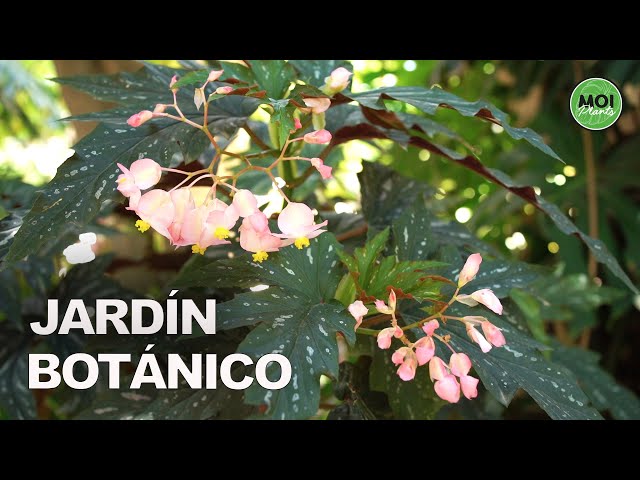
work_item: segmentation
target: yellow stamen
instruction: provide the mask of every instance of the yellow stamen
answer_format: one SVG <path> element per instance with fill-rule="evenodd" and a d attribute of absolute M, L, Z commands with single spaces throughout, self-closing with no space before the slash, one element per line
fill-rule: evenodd
<path fill-rule="evenodd" d="M 121 176 L 123 177 L 119 177 L 116 181 L 118 183 L 122 183 L 128 181 L 128 178 L 125 176 Z"/>
<path fill-rule="evenodd" d="M 201 247 L 197 244 L 196 244 L 192 246 L 192 252 L 193 254 L 197 254 L 204 255 L 206 248 L 203 248 Z"/>
<path fill-rule="evenodd" d="M 252 255 L 254 261 L 260 263 L 261 263 L 268 258 L 268 253 L 263 251 L 259 251 Z"/>
<path fill-rule="evenodd" d="M 297 248 L 299 249 L 303 249 L 303 247 L 308 247 L 310 244 L 309 239 L 305 237 L 299 237 L 301 238 L 297 238 L 294 243 Z"/>
<path fill-rule="evenodd" d="M 139 231 L 144 233 L 145 232 L 151 227 L 150 224 L 143 220 L 137 220 L 135 223 L 135 227 L 137 227 Z"/>
<path fill-rule="evenodd" d="M 223 227 L 217 227 L 214 232 L 214 236 L 218 239 L 221 240 L 226 239 L 230 236 L 230 231 L 227 229 Z"/>

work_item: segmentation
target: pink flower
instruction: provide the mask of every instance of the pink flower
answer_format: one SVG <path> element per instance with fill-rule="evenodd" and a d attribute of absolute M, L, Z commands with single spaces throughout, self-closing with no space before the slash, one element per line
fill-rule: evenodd
<path fill-rule="evenodd" d="M 381 349 L 386 349 L 390 348 L 393 337 L 397 338 L 401 338 L 403 334 L 401 328 L 397 327 L 389 327 L 382 330 L 378 333 L 377 340 L 378 347 Z"/>
<path fill-rule="evenodd" d="M 417 357 L 413 350 L 409 347 L 402 347 L 396 350 L 392 356 L 392 362 L 396 365 L 400 365 L 397 371 L 398 376 L 404 381 L 411 381 L 415 376 L 417 365 Z"/>
<path fill-rule="evenodd" d="M 332 167 L 325 165 L 322 159 L 318 158 L 311 158 L 310 160 L 312 165 L 316 168 L 321 175 L 323 179 L 331 178 L 332 172 Z"/>
<path fill-rule="evenodd" d="M 460 386 L 458 382 L 454 376 L 450 374 L 446 374 L 442 379 L 435 382 L 434 388 L 437 395 L 442 399 L 451 403 L 457 403 L 460 398 Z"/>
<path fill-rule="evenodd" d="M 422 329 L 428 336 L 432 336 L 434 334 L 435 330 L 439 328 L 439 323 L 437 320 L 433 319 L 425 323 L 422 327 Z"/>
<path fill-rule="evenodd" d="M 331 72 L 330 76 L 325 78 L 325 85 L 327 92 L 332 95 L 339 92 L 343 91 L 348 85 L 350 76 L 353 74 L 343 67 L 339 67 Z"/>
<path fill-rule="evenodd" d="M 153 118 L 153 113 L 148 110 L 144 110 L 131 116 L 127 121 L 128 124 L 133 127 L 138 127 L 152 118 Z"/>
<path fill-rule="evenodd" d="M 468 257 L 464 266 L 459 274 L 458 287 L 461 287 L 473 280 L 478 272 L 482 259 L 481 255 L 478 253 L 474 253 Z"/>
<path fill-rule="evenodd" d="M 473 342 L 477 343 L 483 352 L 486 353 L 490 351 L 492 347 L 491 345 L 480 332 L 479 333 L 471 323 L 466 323 L 466 329 L 467 333 Z"/>
<path fill-rule="evenodd" d="M 151 159 L 145 158 L 135 161 L 131 164 L 130 171 L 134 178 L 137 186 L 141 190 L 145 190 L 157 184 L 161 178 L 162 170 L 158 163 Z"/>
<path fill-rule="evenodd" d="M 172 245 L 181 246 L 191 244 L 182 237 L 182 229 L 187 213 L 195 208 L 195 204 L 190 188 L 180 188 L 169 193 L 174 206 L 174 220 L 168 228 Z"/>
<path fill-rule="evenodd" d="M 178 80 L 178 76 L 176 75 L 174 75 L 171 80 L 169 85 L 171 89 L 174 93 L 177 91 L 177 87 L 175 90 L 173 87 L 177 82 Z"/>
<path fill-rule="evenodd" d="M 467 355 L 463 353 L 455 353 L 451 355 L 449 363 L 451 372 L 454 375 L 460 377 L 467 375 L 470 370 L 472 366 L 471 361 Z"/>
<path fill-rule="evenodd" d="M 481 325 L 483 333 L 487 339 L 493 346 L 498 347 L 502 346 L 506 344 L 505 338 L 500 329 L 488 321 L 484 321 Z"/>
<path fill-rule="evenodd" d="M 171 238 L 168 228 L 174 220 L 175 208 L 169 193 L 163 190 L 158 189 L 154 189 L 141 196 L 136 206 L 135 211 L 141 220 L 153 228 L 159 233 L 167 238 Z"/>
<path fill-rule="evenodd" d="M 262 212 L 258 211 L 244 219 L 239 229 L 240 237 L 240 245 L 245 251 L 254 252 L 253 260 L 260 263 L 268 258 L 268 252 L 273 252 L 279 250 L 283 245 L 282 240 L 274 236 L 269 229 L 267 216 Z"/>
<path fill-rule="evenodd" d="M 436 356 L 433 356 L 429 363 L 429 372 L 431 380 L 442 380 L 447 374 L 447 369 L 446 365 L 442 359 Z"/>
<path fill-rule="evenodd" d="M 460 382 L 462 390 L 462 392 L 466 398 L 470 400 L 477 397 L 478 393 L 477 391 L 477 387 L 479 380 L 473 377 L 465 375 L 460 378 Z"/>
<path fill-rule="evenodd" d="M 222 87 L 218 87 L 215 91 L 215 93 L 221 95 L 225 95 L 230 93 L 233 91 L 233 87 L 229 86 L 220 86 Z"/>
<path fill-rule="evenodd" d="M 326 111 L 330 107 L 331 103 L 329 98 L 320 97 L 318 98 L 307 98 L 303 99 L 306 106 L 309 107 L 312 114 L 318 114 Z"/>
<path fill-rule="evenodd" d="M 493 292 L 489 289 L 482 289 L 474 292 L 470 295 L 465 295 L 463 294 L 456 296 L 456 301 L 473 307 L 480 303 L 484 305 L 497 314 L 502 315 L 503 308 L 499 300 Z"/>
<path fill-rule="evenodd" d="M 224 72 L 224 70 L 213 70 L 209 73 L 207 81 L 210 82 L 212 82 L 218 80 Z"/>
<path fill-rule="evenodd" d="M 356 326 L 355 324 L 354 331 L 358 328 L 362 322 L 363 318 L 368 312 L 367 306 L 364 306 L 363 301 L 358 300 L 349 305 L 348 309 L 349 313 L 353 316 L 356 321 Z"/>
<path fill-rule="evenodd" d="M 117 179 L 118 186 L 117 189 L 126 197 L 136 196 L 140 194 L 140 190 L 145 190 L 157 184 L 160 180 L 162 171 L 160 165 L 153 160 L 144 158 L 133 162 L 129 170 L 121 164 L 117 163 L 118 168 L 123 172 Z"/>
<path fill-rule="evenodd" d="M 282 233 L 274 235 L 280 238 L 287 239 L 295 239 L 295 245 L 299 250 L 305 246 L 309 246 L 309 239 L 314 238 L 326 230 L 320 229 L 328 224 L 328 220 L 318 224 L 314 224 L 314 214 L 308 206 L 302 203 L 290 202 L 282 211 L 278 218 L 278 226 Z"/>
<path fill-rule="evenodd" d="M 259 212 L 257 205 L 258 201 L 254 194 L 250 190 L 242 189 L 235 192 L 232 203 L 230 207 L 239 217 L 245 218 L 252 215 L 257 212 Z"/>
<path fill-rule="evenodd" d="M 433 338 L 429 336 L 425 336 L 416 341 L 414 345 L 418 362 L 420 366 L 424 365 L 430 361 L 433 357 L 435 353 L 435 344 Z"/>
<path fill-rule="evenodd" d="M 317 130 L 304 135 L 304 142 L 311 144 L 325 144 L 330 142 L 332 138 L 331 133 L 324 129 L 320 130 Z"/>

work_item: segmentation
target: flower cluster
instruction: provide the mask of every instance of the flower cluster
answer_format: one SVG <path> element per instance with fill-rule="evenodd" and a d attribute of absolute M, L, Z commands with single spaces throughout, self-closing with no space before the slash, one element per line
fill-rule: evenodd
<path fill-rule="evenodd" d="M 222 77 L 224 70 L 213 70 L 201 87 L 194 89 L 194 103 L 199 111 L 204 104 L 204 120 L 202 126 L 184 116 L 177 103 L 177 76 L 172 78 L 169 88 L 173 94 L 173 104 L 158 104 L 153 111 L 145 110 L 131 116 L 126 123 L 135 128 L 154 118 L 169 118 L 186 123 L 206 134 L 214 147 L 215 155 L 208 168 L 192 172 L 162 167 L 152 159 L 144 158 L 135 161 L 128 167 L 117 163 L 122 173 L 117 179 L 117 189 L 130 200 L 127 209 L 135 212 L 139 218 L 135 225 L 142 232 L 152 228 L 177 247 L 191 245 L 193 253 L 203 254 L 208 247 L 230 243 L 233 229 L 239 224 L 237 231 L 241 248 L 253 253 L 253 261 L 262 262 L 268 258 L 268 253 L 293 244 L 299 249 L 309 246 L 309 240 L 324 232 L 327 221 L 315 224 L 315 216 L 311 208 L 303 203 L 292 202 L 278 184 L 272 170 L 282 162 L 295 160 L 306 161 L 325 179 L 331 178 L 332 168 L 316 157 L 286 156 L 289 148 L 296 142 L 312 144 L 326 144 L 332 140 L 331 133 L 324 129 L 324 112 L 332 105 L 329 97 L 304 98 L 305 105 L 295 113 L 294 126 L 274 162 L 268 167 L 254 166 L 246 156 L 225 151 L 223 154 L 243 159 L 248 165 L 234 176 L 218 176 L 213 170 L 222 153 L 208 127 L 208 103 L 222 96 L 235 94 L 232 86 L 217 87 L 207 100 L 204 88 Z M 235 188 L 239 176 L 251 170 L 262 171 L 271 178 L 274 186 L 287 203 L 278 216 L 277 223 L 280 232 L 271 232 L 267 216 L 258 208 L 258 199 L 250 190 Z M 337 68 L 325 81 L 324 92 L 331 96 L 347 87 L 351 73 L 343 68 Z M 159 183 L 163 171 L 182 174 L 187 177 L 169 191 L 153 187 Z M 211 179 L 212 185 L 204 201 L 197 202 L 191 188 L 202 179 Z M 301 115 L 311 115 L 314 127 L 321 123 L 323 126 L 296 138 L 289 137 L 302 127 Z M 226 203 L 215 196 L 218 187 L 224 188 L 231 201 Z M 169 108 L 174 108 L 176 115 L 165 112 Z"/>
<path fill-rule="evenodd" d="M 493 347 L 503 346 L 506 342 L 501 330 L 482 316 L 471 316 L 457 317 L 444 314 L 455 301 L 471 306 L 475 306 L 481 303 L 497 314 L 502 315 L 502 306 L 499 300 L 490 289 L 481 289 L 469 295 L 459 294 L 460 289 L 475 278 L 482 261 L 481 255 L 476 253 L 469 256 L 460 273 L 456 290 L 449 302 L 436 313 L 417 322 L 403 327 L 398 326 L 396 305 L 397 297 L 394 289 L 390 290 L 388 305 L 382 300 L 375 300 L 372 310 L 384 315 L 390 315 L 391 326 L 377 332 L 377 344 L 380 349 L 389 349 L 394 338 L 400 340 L 403 345 L 394 351 L 391 360 L 398 367 L 397 374 L 404 381 L 413 380 L 418 366 L 429 365 L 429 372 L 436 394 L 442 399 L 452 403 L 459 402 L 461 392 L 468 400 L 477 397 L 478 379 L 469 375 L 472 365 L 471 361 L 465 353 L 457 352 L 451 347 L 448 335 L 440 335 L 436 332 L 440 327 L 439 320 L 445 323 L 451 320 L 462 322 L 470 339 L 478 345 L 485 354 Z M 347 308 L 356 321 L 356 331 L 360 326 L 365 316 L 369 313 L 369 309 L 361 300 L 357 300 Z M 435 339 L 440 340 L 452 353 L 448 363 L 436 355 Z M 426 334 L 413 342 L 406 336 L 405 332 L 418 327 Z M 476 328 L 480 326 L 482 333 Z"/>

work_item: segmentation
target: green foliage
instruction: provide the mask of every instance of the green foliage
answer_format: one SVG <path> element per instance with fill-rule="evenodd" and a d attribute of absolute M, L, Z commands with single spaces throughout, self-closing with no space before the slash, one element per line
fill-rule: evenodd
<path fill-rule="evenodd" d="M 248 61 L 181 62 L 179 69 L 148 63 L 138 72 L 57 80 L 117 106 L 113 109 L 72 117 L 101 123 L 74 147 L 75 153 L 40 192 L 8 177 L 0 179 L 0 337 L 5 348 L 0 355 L 0 410 L 10 418 L 36 418 L 34 395 L 26 388 L 28 352 L 54 351 L 62 360 L 74 352 L 133 352 L 133 364 L 146 345 L 153 342 L 160 358 L 165 352 L 218 354 L 218 359 L 237 351 L 256 359 L 268 353 L 282 353 L 292 364 L 292 381 L 280 391 L 266 390 L 256 383 L 244 392 L 227 389 L 219 380 L 217 390 L 192 390 L 182 383 L 177 390 L 109 390 L 100 385 L 86 394 L 62 388 L 46 394 L 52 417 L 134 419 L 325 418 L 378 418 L 431 419 L 440 414 L 465 418 L 495 416 L 499 404 L 518 415 L 518 408 L 540 406 L 552 419 L 599 419 L 603 411 L 618 419 L 640 418 L 640 403 L 632 391 L 620 385 L 600 364 L 596 352 L 560 345 L 551 333 L 557 322 L 567 323 L 573 339 L 612 308 L 608 328 L 629 311 L 640 258 L 633 246 L 640 230 L 633 199 L 636 139 L 606 149 L 603 138 L 596 138 L 595 146 L 613 167 L 601 172 L 601 239 L 590 238 L 584 217 L 567 210 L 581 205 L 584 181 L 562 191 L 545 186 L 545 200 L 533 186 L 543 184 L 547 171 L 564 172 L 562 162 L 549 162 L 549 157 L 570 161 L 583 155 L 582 146 L 559 112 L 535 119 L 536 131 L 510 125 L 505 109 L 506 93 L 497 94 L 483 63 L 467 65 L 464 88 L 454 85 L 461 63 L 441 63 L 443 77 L 436 80 L 436 62 L 423 62 L 404 74 L 388 60 L 375 72 L 355 72 L 358 82 L 333 98 L 325 120 L 334 140 L 325 146 L 295 143 L 288 154 L 320 157 L 335 169 L 332 181 L 320 183 L 317 171 L 305 162 L 290 161 L 284 174 L 289 198 L 309 204 L 329 221 L 328 232 L 312 240 L 309 248 L 284 247 L 260 264 L 243 253 L 236 240 L 187 259 L 183 249 L 174 251 L 147 234 L 141 259 L 127 256 L 131 231 L 120 228 L 116 256 L 100 255 L 90 264 L 73 266 L 65 277 L 57 278 L 61 250 L 88 228 L 125 223 L 115 180 L 120 172 L 115 163 L 127 165 L 141 157 L 151 158 L 167 168 L 194 163 L 193 171 L 213 163 L 207 135 L 182 121 L 158 117 L 135 129 L 125 123 L 130 115 L 174 100 L 168 85 L 173 75 L 179 75 L 177 100 L 187 120 L 200 123 L 204 114 L 193 105 L 193 87 L 203 85 L 211 69 L 225 69 L 222 81 L 235 86 L 235 94 L 209 96 L 207 125 L 225 151 L 243 128 L 251 140 L 247 149 L 215 166 L 231 176 L 247 166 L 259 167 L 233 184 L 265 195 L 273 181 L 259 170 L 277 159 L 305 97 L 320 97 L 325 78 L 339 65 L 353 70 L 346 61 Z M 387 299 L 391 287 L 398 293 L 398 321 L 402 327 L 422 320 L 448 302 L 465 259 L 475 251 L 484 255 L 479 274 L 461 293 L 490 287 L 505 306 L 501 317 L 484 308 L 452 303 L 446 315 L 483 315 L 503 331 L 507 344 L 485 354 L 470 340 L 461 322 L 441 319 L 441 332 L 454 350 L 467 353 L 481 382 L 480 399 L 448 406 L 436 396 L 426 366 L 420 367 L 414 380 L 406 383 L 397 376 L 391 350 L 379 350 L 371 337 L 390 324 L 385 316 L 372 313 L 358 332 L 346 306 L 354 300 Z M 59 298 L 61 315 L 70 299 L 82 298 L 88 306 L 97 298 L 130 299 L 137 295 L 120 282 L 144 290 L 149 277 L 188 298 L 217 300 L 218 335 L 153 336 L 125 339 L 111 334 L 90 340 L 77 333 L 39 338 L 31 333 L 27 323 L 44 319 L 47 298 Z M 604 286 L 598 286 L 585 275 L 585 254 L 579 240 L 608 271 Z M 524 231 L 529 245 L 519 258 L 501 245 L 502 236 Z M 566 269 L 545 267 L 548 254 L 544 246 L 550 238 L 557 240 Z M 357 214 L 338 214 L 338 202 L 354 201 L 357 170 L 361 196 Z M 452 213 L 462 205 L 474 210 L 467 226 L 452 220 Z M 373 89 L 386 72 L 395 74 L 398 86 Z M 629 80 L 636 77 L 616 62 L 602 67 Z M 524 201 L 547 215 L 543 218 L 521 214 Z M 452 89 L 415 87 L 430 77 Z M 451 350 L 437 339 L 437 355 L 448 361 Z M 340 335 L 350 344 L 348 355 L 338 351 Z M 252 368 L 236 367 L 232 376 L 253 375 Z M 424 334 L 419 327 L 406 331 L 414 342 Z M 281 372 L 271 363 L 266 374 L 274 381 Z M 142 274 L 129 279 L 122 271 L 141 269 Z M 309 132 L 311 120 L 307 118 L 297 136 Z M 556 239 L 551 223 L 569 237 Z M 270 117 L 252 115 L 261 104 Z M 352 140 L 376 153 L 360 153 Z M 156 289 L 145 293 L 159 299 L 166 294 Z M 128 368 L 120 380 L 124 386 L 131 377 Z M 206 96 L 220 85 L 208 84 Z M 565 68 L 552 62 L 551 70 Z"/>

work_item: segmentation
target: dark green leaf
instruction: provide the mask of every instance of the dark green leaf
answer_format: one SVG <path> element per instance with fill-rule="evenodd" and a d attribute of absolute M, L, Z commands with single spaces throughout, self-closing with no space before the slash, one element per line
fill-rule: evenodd
<path fill-rule="evenodd" d="M 279 145 L 284 145 L 291 132 L 295 127 L 293 114 L 297 108 L 288 99 L 282 100 L 276 100 L 270 99 L 271 101 L 270 105 L 274 108 L 274 112 L 271 117 L 271 122 L 276 124 L 278 129 Z"/>
<path fill-rule="evenodd" d="M 322 87 L 325 83 L 325 78 L 329 76 L 333 70 L 339 67 L 344 67 L 351 71 L 352 71 L 351 65 L 347 62 L 343 60 L 290 60 L 289 63 L 293 65 L 295 69 L 299 72 L 299 79 L 316 87 Z"/>
<path fill-rule="evenodd" d="M 265 90 L 268 97 L 276 99 L 282 99 L 294 78 L 294 71 L 291 65 L 283 60 L 252 60 L 247 61 L 260 88 Z"/>
<path fill-rule="evenodd" d="M 210 72 L 210 70 L 200 70 L 198 71 L 193 71 L 181 76 L 178 80 L 173 86 L 174 90 L 176 88 L 187 86 L 194 85 L 202 86 L 207 80 Z"/>
<path fill-rule="evenodd" d="M 17 331 L 9 328 L 5 322 L 0 329 L 0 382 L 0 407 L 11 419 L 32 419 L 36 417 L 36 411 L 35 400 L 32 392 L 28 387 L 28 356 L 29 338 Z"/>
<path fill-rule="evenodd" d="M 525 290 L 515 288 L 510 291 L 510 296 L 518 306 L 522 312 L 533 335 L 537 339 L 543 342 L 549 341 L 546 333 L 543 319 L 540 313 L 540 306 L 535 297 Z"/>
<path fill-rule="evenodd" d="M 363 213 L 369 224 L 369 234 L 372 235 L 390 225 L 393 220 L 399 217 L 427 192 L 428 187 L 414 180 L 409 179 L 391 171 L 387 168 L 377 164 L 363 162 L 363 170 L 358 176 L 361 187 Z"/>
<path fill-rule="evenodd" d="M 433 115 L 440 106 L 444 106 L 454 109 L 464 116 L 477 116 L 502 126 L 507 134 L 516 140 L 525 139 L 532 145 L 547 154 L 559 160 L 558 155 L 547 145 L 539 135 L 529 128 L 519 128 L 511 127 L 508 122 L 507 114 L 489 103 L 484 101 L 469 102 L 453 94 L 438 88 L 427 89 L 422 87 L 389 87 L 348 95 L 352 99 L 357 101 L 362 105 L 374 109 L 384 109 L 384 99 L 391 99 L 401 101 L 412 105 L 428 114 Z"/>
<path fill-rule="evenodd" d="M 21 209 L 14 211 L 7 217 L 0 221 L 0 261 L 3 261 L 4 257 L 7 253 L 13 241 L 14 237 L 22 224 L 23 218 L 26 213 L 26 210 Z"/>
<path fill-rule="evenodd" d="M 292 367 L 292 381 L 280 391 L 267 391 L 254 383 L 246 392 L 246 402 L 256 405 L 268 405 L 267 415 L 276 418 L 306 418 L 316 413 L 320 396 L 319 375 L 324 374 L 335 377 L 338 373 L 336 333 L 340 330 L 351 343 L 355 340 L 354 320 L 344 307 L 333 300 L 341 274 L 337 251 L 339 246 L 332 234 L 326 233 L 311 241 L 311 246 L 303 250 L 288 247 L 270 255 L 262 264 L 253 263 L 243 259 L 235 259 L 232 268 L 253 269 L 253 278 L 271 287 L 262 291 L 237 295 L 234 299 L 218 306 L 218 329 L 223 330 L 261 322 L 246 338 L 238 349 L 256 359 L 267 353 L 281 353 L 290 360 Z M 272 364 L 267 370 L 270 379 L 277 379 L 276 366 Z"/>
<path fill-rule="evenodd" d="M 599 365 L 599 357 L 596 353 L 578 348 L 562 346 L 558 344 L 553 353 L 553 360 L 558 363 L 572 370 L 587 395 L 596 408 L 602 411 L 609 410 L 614 418 L 619 420 L 640 419 L 640 401 L 633 392 L 617 383 L 615 379 Z"/>

